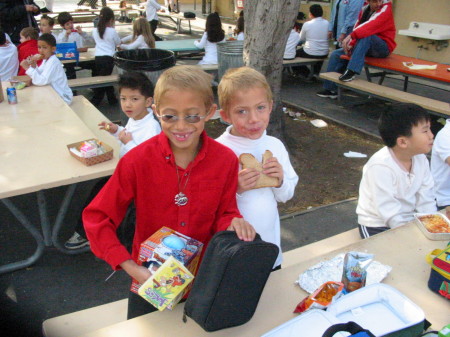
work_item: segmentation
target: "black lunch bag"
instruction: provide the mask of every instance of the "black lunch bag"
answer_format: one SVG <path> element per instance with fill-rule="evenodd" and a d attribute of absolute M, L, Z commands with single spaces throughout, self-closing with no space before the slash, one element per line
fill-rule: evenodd
<path fill-rule="evenodd" d="M 265 284 L 271 272 L 279 252 L 278 246 L 261 240 L 258 234 L 254 240 L 250 242 L 240 240 L 234 231 L 223 231 L 215 234 L 209 243 L 185 306 L 183 319 L 186 323 L 186 316 L 190 317 L 195 321 L 206 331 L 214 331 L 243 324 L 250 320 L 255 311 Z"/>
<path fill-rule="evenodd" d="M 184 12 L 184 17 L 187 18 L 196 18 L 196 14 L 193 12 Z"/>

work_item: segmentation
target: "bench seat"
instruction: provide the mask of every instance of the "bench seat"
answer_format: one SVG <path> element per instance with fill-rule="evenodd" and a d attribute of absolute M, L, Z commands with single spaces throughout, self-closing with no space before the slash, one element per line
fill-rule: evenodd
<path fill-rule="evenodd" d="M 392 101 L 409 103 L 413 103 L 423 107 L 428 111 L 437 113 L 446 116 L 450 116 L 450 104 L 446 102 L 436 100 L 395 89 L 366 81 L 362 79 L 355 79 L 349 82 L 343 82 L 338 79 L 341 74 L 334 72 L 328 72 L 326 73 L 321 73 L 320 78 L 331 81 L 336 83 L 338 87 L 338 100 L 341 96 L 341 88 L 343 87 L 356 92 L 365 93 L 385 100 Z"/>
<path fill-rule="evenodd" d="M 79 89 L 94 88 L 108 86 L 113 85 L 118 81 L 118 77 L 117 73 L 112 75 L 102 76 L 91 77 L 87 77 L 72 79 L 68 80 L 69 87 L 72 89 Z"/>

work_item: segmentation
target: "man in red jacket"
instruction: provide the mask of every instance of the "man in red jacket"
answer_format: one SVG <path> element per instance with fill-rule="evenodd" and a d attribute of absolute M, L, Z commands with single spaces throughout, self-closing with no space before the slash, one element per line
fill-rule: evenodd
<path fill-rule="evenodd" d="M 343 48 L 335 50 L 331 55 L 326 72 L 338 72 L 343 73 L 338 79 L 345 82 L 353 80 L 356 74 L 360 73 L 364 65 L 364 60 L 365 56 L 381 58 L 387 57 L 396 48 L 395 37 L 396 30 L 392 10 L 392 4 L 390 0 L 367 0 L 361 11 L 352 33 L 345 38 L 342 43 Z M 324 81 L 324 89 L 316 94 L 321 97 L 328 97 L 333 99 L 337 98 L 337 87 L 335 83 L 330 81 Z M 352 55 L 349 62 L 340 58 L 343 54 Z"/>

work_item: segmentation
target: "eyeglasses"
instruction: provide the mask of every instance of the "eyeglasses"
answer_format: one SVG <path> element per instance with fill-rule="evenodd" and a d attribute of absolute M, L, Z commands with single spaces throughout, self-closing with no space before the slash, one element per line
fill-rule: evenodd
<path fill-rule="evenodd" d="M 192 124 L 200 122 L 202 119 L 206 118 L 206 116 L 194 115 L 188 115 L 182 118 L 183 119 L 188 123 L 192 123 Z M 157 117 L 162 119 L 162 121 L 169 123 L 174 123 L 180 119 L 181 118 L 175 115 L 156 115 L 159 116 Z"/>

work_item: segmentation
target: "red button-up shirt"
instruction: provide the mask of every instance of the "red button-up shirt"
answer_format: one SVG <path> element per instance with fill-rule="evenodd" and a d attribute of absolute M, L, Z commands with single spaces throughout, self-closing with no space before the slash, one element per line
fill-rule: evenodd
<path fill-rule="evenodd" d="M 178 167 L 181 182 L 180 187 L 182 191 L 188 198 L 188 203 L 184 206 L 177 206 L 174 202 L 175 195 L 180 192 L 174 157 L 168 139 L 164 133 L 159 134 L 130 151 L 120 160 L 114 173 L 105 186 L 83 212 L 83 223 L 94 254 L 108 263 L 115 269 L 119 269 L 121 263 L 129 259 L 137 260 L 140 244 L 164 225 L 170 228 L 202 242 L 207 245 L 213 234 L 227 228 L 234 217 L 241 217 L 236 204 L 238 161 L 233 152 L 210 138 L 203 131 L 202 138 L 202 146 L 196 157 L 185 170 Z M 116 230 L 124 217 L 129 205 L 134 199 L 136 207 L 136 227 L 131 256 L 117 238 Z M 188 173 L 189 180 L 184 188 L 187 177 Z"/>

